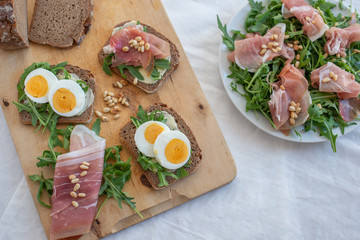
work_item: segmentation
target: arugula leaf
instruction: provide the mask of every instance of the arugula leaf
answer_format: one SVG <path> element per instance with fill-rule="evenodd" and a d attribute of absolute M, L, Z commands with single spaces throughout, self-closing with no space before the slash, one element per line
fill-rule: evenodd
<path fill-rule="evenodd" d="M 107 56 L 106 57 L 104 60 L 103 65 L 103 71 L 107 74 L 111 76 L 112 76 L 112 73 L 109 66 L 112 64 L 112 58 L 114 55 L 114 53 L 112 53 Z"/>
<path fill-rule="evenodd" d="M 96 134 L 97 135 L 99 136 L 101 128 L 101 120 L 102 119 L 98 118 L 97 119 L 94 123 L 92 127 L 92 129 Z"/>
<path fill-rule="evenodd" d="M 218 15 L 217 14 L 217 19 L 218 27 L 221 31 L 223 35 L 222 36 L 223 41 L 229 50 L 231 51 L 235 50 L 235 46 L 234 42 L 238 35 L 239 36 L 242 38 L 245 38 L 245 35 L 241 34 L 241 32 L 239 31 L 234 31 L 232 32 L 232 36 L 229 35 L 227 30 L 227 26 L 225 23 L 224 25 L 222 24 L 220 19 Z"/>
<path fill-rule="evenodd" d="M 167 69 L 171 69 L 171 65 L 169 60 L 167 59 L 155 59 L 155 62 L 154 67 L 156 68 Z"/>
<path fill-rule="evenodd" d="M 49 202 L 51 197 L 53 193 L 53 178 L 44 179 L 43 172 L 41 172 L 41 176 L 37 175 L 31 175 L 27 176 L 34 182 L 38 182 L 40 183 L 37 195 L 37 199 L 40 204 L 48 208 L 51 208 L 51 205 L 49 204 L 44 203 L 41 199 L 42 193 L 44 189 L 48 192 L 49 198 Z"/>
<path fill-rule="evenodd" d="M 140 80 L 144 80 L 144 78 L 141 74 L 138 69 L 141 67 L 129 66 L 131 65 L 120 64 L 122 65 L 118 65 L 117 68 L 118 68 L 120 72 L 122 77 L 124 78 L 128 78 L 126 77 L 128 76 L 124 75 L 124 69 L 127 69 L 133 77 L 138 79 Z"/>

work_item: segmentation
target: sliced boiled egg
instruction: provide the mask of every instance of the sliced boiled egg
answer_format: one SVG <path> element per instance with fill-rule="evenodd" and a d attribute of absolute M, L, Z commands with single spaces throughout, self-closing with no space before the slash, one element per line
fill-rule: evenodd
<path fill-rule="evenodd" d="M 45 103 L 49 101 L 48 97 L 49 91 L 51 87 L 54 83 L 58 82 L 58 78 L 50 71 L 42 68 L 38 68 L 30 72 L 25 79 L 24 83 L 25 87 L 25 94 L 33 101 L 39 103 Z"/>
<path fill-rule="evenodd" d="M 159 134 L 170 131 L 169 127 L 165 124 L 161 122 L 157 121 L 148 121 L 139 126 L 136 130 L 134 140 L 135 138 L 135 143 L 139 151 L 145 155 L 149 157 L 155 157 L 154 148 L 154 143 L 156 140 Z"/>
<path fill-rule="evenodd" d="M 157 138 L 154 144 L 155 157 L 159 164 L 165 168 L 170 170 L 174 170 L 179 168 L 186 164 L 190 156 L 191 150 L 190 142 L 186 135 L 181 132 L 177 130 L 166 132 L 161 133 Z"/>
<path fill-rule="evenodd" d="M 85 94 L 79 84 L 72 80 L 60 80 L 53 85 L 50 90 L 49 95 L 49 102 L 53 110 L 58 114 L 62 116 L 69 117 L 80 114 L 84 110 L 85 106 Z"/>

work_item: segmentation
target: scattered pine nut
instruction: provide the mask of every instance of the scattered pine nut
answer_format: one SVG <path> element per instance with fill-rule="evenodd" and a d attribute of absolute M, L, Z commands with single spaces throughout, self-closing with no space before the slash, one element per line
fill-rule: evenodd
<path fill-rule="evenodd" d="M 79 193 L 78 196 L 81 197 L 85 197 L 87 195 L 84 193 Z"/>
<path fill-rule="evenodd" d="M 113 97 L 112 100 L 112 102 L 116 104 L 117 102 L 118 104 L 118 100 L 117 99 Z"/>
<path fill-rule="evenodd" d="M 115 96 L 113 92 L 108 92 L 108 96 L 114 97 Z"/>
<path fill-rule="evenodd" d="M 301 112 L 301 108 L 299 106 L 296 110 L 296 114 L 299 114 Z"/>
<path fill-rule="evenodd" d="M 296 45 L 300 43 L 297 39 L 295 42 L 294 40 L 294 45 Z"/>
<path fill-rule="evenodd" d="M 123 53 L 124 52 L 128 52 L 129 51 L 129 47 L 125 46 L 122 48 Z"/>
<path fill-rule="evenodd" d="M 280 89 L 283 90 L 285 90 L 285 87 L 282 85 L 280 85 Z"/>
<path fill-rule="evenodd" d="M 144 47 L 145 45 L 145 49 L 146 51 L 150 50 L 150 44 L 149 43 L 145 43 Z"/>
<path fill-rule="evenodd" d="M 345 52 L 341 52 L 340 55 L 341 57 L 345 58 L 346 57 L 346 53 Z"/>
<path fill-rule="evenodd" d="M 268 44 L 268 48 L 270 48 L 271 50 L 272 46 L 272 42 L 269 42 Z"/>
<path fill-rule="evenodd" d="M 295 119 L 294 118 L 290 118 L 289 121 L 291 125 L 295 125 Z"/>
<path fill-rule="evenodd" d="M 323 55 L 324 57 L 325 60 L 328 56 L 328 53 L 326 53 Z"/>
<path fill-rule="evenodd" d="M 138 36 L 134 39 L 138 42 L 140 42 L 142 40 L 141 36 Z"/>
<path fill-rule="evenodd" d="M 72 205 L 76 208 L 79 206 L 78 202 L 74 201 L 72 201 Z"/>
<path fill-rule="evenodd" d="M 285 39 L 289 39 L 290 36 L 289 35 L 285 35 L 284 38 Z"/>
<path fill-rule="evenodd" d="M 287 43 L 287 46 L 291 48 L 293 48 L 295 46 L 291 43 Z"/>
<path fill-rule="evenodd" d="M 87 170 L 89 169 L 89 166 L 84 165 L 80 165 L 80 169 Z"/>
<path fill-rule="evenodd" d="M 323 79 L 322 82 L 326 83 L 330 81 L 331 79 L 327 77 Z"/>
<path fill-rule="evenodd" d="M 80 174 L 81 177 L 85 176 L 86 174 L 87 176 L 87 171 L 82 171 Z"/>
<path fill-rule="evenodd" d="M 108 96 L 104 98 L 105 103 L 106 102 L 110 100 L 111 100 L 111 96 Z"/>
<path fill-rule="evenodd" d="M 300 54 L 297 54 L 296 56 L 296 60 L 300 60 Z"/>
<path fill-rule="evenodd" d="M 105 103 L 108 105 L 112 103 L 113 103 L 112 99 L 109 100 Z"/>
<path fill-rule="evenodd" d="M 340 60 L 344 63 L 348 62 L 343 58 Z"/>
<path fill-rule="evenodd" d="M 120 118 L 120 114 L 116 114 L 114 117 L 114 119 L 116 119 Z"/>
<path fill-rule="evenodd" d="M 102 116 L 101 119 L 103 122 L 107 122 L 108 121 L 108 118 L 106 116 Z M 87 166 L 84 166 L 84 167 L 87 167 L 87 168 L 82 168 L 82 169 L 90 169 Z M 83 166 L 83 165 L 80 165 Z M 81 167 L 80 167 L 81 168 Z"/>
<path fill-rule="evenodd" d="M 99 111 L 95 111 L 95 115 L 98 117 L 101 117 L 102 115 L 103 114 Z"/>
<path fill-rule="evenodd" d="M 299 68 L 300 62 L 298 61 L 295 62 L 295 67 L 298 68 Z"/>
<path fill-rule="evenodd" d="M 125 80 L 120 80 L 120 83 L 124 86 L 125 86 L 129 83 Z"/>
<path fill-rule="evenodd" d="M 76 179 L 72 179 L 71 182 L 71 183 L 75 184 L 73 183 L 78 183 L 79 182 L 79 178 L 74 178 Z"/>
<path fill-rule="evenodd" d="M 290 104 L 292 105 L 290 106 L 297 107 L 297 104 L 293 101 L 292 100 Z"/>
<path fill-rule="evenodd" d="M 334 72 L 331 71 L 329 74 L 330 78 L 333 78 L 334 76 Z"/>
<path fill-rule="evenodd" d="M 72 191 L 70 194 L 71 197 L 76 198 L 77 198 L 77 196 L 76 192 Z"/>
<path fill-rule="evenodd" d="M 267 49 L 268 47 L 268 46 L 264 44 L 263 43 L 261 47 L 264 49 Z"/>
<path fill-rule="evenodd" d="M 356 53 L 360 53 L 360 50 L 356 49 L 353 49 L 353 52 Z"/>
<path fill-rule="evenodd" d="M 303 46 L 302 45 L 298 45 L 298 49 L 301 50 L 303 49 Z"/>
<path fill-rule="evenodd" d="M 308 16 L 306 16 L 305 19 L 308 23 L 309 22 L 311 21 L 311 18 Z"/>
<path fill-rule="evenodd" d="M 279 45 L 279 43 L 278 42 L 274 42 L 272 45 L 275 47 L 278 47 Z"/>
<path fill-rule="evenodd" d="M 113 102 L 108 105 L 110 107 L 111 107 L 115 106 L 115 102 L 114 104 Z"/>
<path fill-rule="evenodd" d="M 314 20 L 313 19 L 311 23 L 315 25 L 316 21 Z"/>
<path fill-rule="evenodd" d="M 117 88 L 122 88 L 124 86 L 118 81 L 117 80 L 116 85 L 119 87 Z"/>
<path fill-rule="evenodd" d="M 299 118 L 298 117 L 295 111 L 291 112 L 290 116 L 291 114 L 291 118 L 295 119 Z"/>
<path fill-rule="evenodd" d="M 294 45 L 294 50 L 297 51 L 299 50 L 299 46 L 298 45 Z"/>
<path fill-rule="evenodd" d="M 103 94 L 104 98 L 107 97 L 108 91 L 105 90 Z"/>
<path fill-rule="evenodd" d="M 109 107 L 105 107 L 103 110 L 104 113 L 106 113 L 110 112 L 111 109 Z"/>
<path fill-rule="evenodd" d="M 125 102 L 124 105 L 128 107 L 129 107 L 129 103 L 127 102 Z"/>
<path fill-rule="evenodd" d="M 122 101 L 121 102 L 121 103 L 123 106 L 126 101 L 126 97 L 123 97 Z"/>
<path fill-rule="evenodd" d="M 121 102 L 123 98 L 124 97 L 120 97 L 118 100 L 119 103 L 121 103 Z"/>
<path fill-rule="evenodd" d="M 267 49 L 265 48 L 263 48 L 260 52 L 260 53 L 258 54 L 263 55 L 266 53 Z"/>
<path fill-rule="evenodd" d="M 336 21 L 334 25 L 335 27 L 340 23 L 337 22 Z"/>
<path fill-rule="evenodd" d="M 279 51 L 275 48 L 271 48 L 272 52 L 277 53 Z"/>
<path fill-rule="evenodd" d="M 133 84 L 136 85 L 137 85 L 138 81 L 138 79 L 136 77 L 133 81 Z"/>
<path fill-rule="evenodd" d="M 280 47 L 276 47 L 276 50 L 279 52 L 281 52 L 282 49 Z"/>
<path fill-rule="evenodd" d="M 321 104 L 319 103 L 317 103 L 317 105 L 319 108 L 320 111 L 322 108 Z"/>
<path fill-rule="evenodd" d="M 338 75 L 336 74 L 334 74 L 333 79 L 335 81 L 337 81 L 338 77 Z"/>
<path fill-rule="evenodd" d="M 296 111 L 295 107 L 293 106 L 289 106 L 289 111 L 292 112 Z"/>
<path fill-rule="evenodd" d="M 78 191 L 80 188 L 80 184 L 78 183 L 76 183 L 73 189 L 74 192 Z"/>
<path fill-rule="evenodd" d="M 69 175 L 69 180 L 72 180 L 76 178 L 76 176 L 74 175 Z"/>
<path fill-rule="evenodd" d="M 335 57 L 340 58 L 340 54 L 339 53 L 335 55 L 337 56 Z"/>
<path fill-rule="evenodd" d="M 90 166 L 90 163 L 85 161 L 84 162 L 83 160 L 82 165 L 89 166 Z"/>

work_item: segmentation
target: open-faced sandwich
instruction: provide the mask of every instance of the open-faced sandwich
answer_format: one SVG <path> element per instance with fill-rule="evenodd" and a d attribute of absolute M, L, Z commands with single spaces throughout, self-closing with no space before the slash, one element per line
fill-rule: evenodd
<path fill-rule="evenodd" d="M 166 79 L 176 68 L 179 62 L 179 53 L 175 44 L 153 28 L 145 24 L 135 21 L 126 21 L 115 26 L 111 35 L 98 56 L 105 72 L 110 75 L 112 71 L 121 76 L 128 81 L 132 83 L 147 93 L 152 93 L 156 92 Z"/>
<path fill-rule="evenodd" d="M 39 63 L 35 63 L 28 67 L 21 76 L 18 85 L 18 102 L 13 103 L 19 108 L 20 120 L 23 124 L 31 124 L 35 127 L 39 122 L 39 126 L 46 126 L 52 121 L 56 121 L 59 123 L 87 123 L 91 121 L 93 113 L 93 108 L 94 96 L 96 92 L 96 81 L 93 75 L 87 70 L 66 63 L 66 62 L 53 66 L 48 63 L 43 62 Z"/>
<path fill-rule="evenodd" d="M 154 104 L 146 111 L 140 106 L 137 114 L 137 118 L 131 117 L 131 121 L 121 129 L 120 134 L 124 144 L 137 161 L 141 166 L 145 176 L 153 188 L 157 190 L 161 189 L 175 182 L 179 179 L 187 176 L 195 172 L 198 168 L 202 160 L 201 150 L 190 128 L 175 110 L 166 106 L 165 104 Z"/>

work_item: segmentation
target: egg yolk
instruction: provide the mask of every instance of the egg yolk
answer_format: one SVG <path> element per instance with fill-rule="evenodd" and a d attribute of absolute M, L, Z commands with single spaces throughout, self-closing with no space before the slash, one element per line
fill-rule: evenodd
<path fill-rule="evenodd" d="M 73 93 L 69 90 L 64 88 L 60 88 L 54 93 L 52 101 L 53 101 L 53 105 L 56 110 L 61 113 L 66 113 L 71 111 L 75 108 L 76 104 L 76 99 Z"/>
<path fill-rule="evenodd" d="M 165 156 L 168 161 L 172 163 L 177 164 L 181 163 L 187 160 L 188 158 L 188 148 L 184 141 L 183 141 L 179 139 L 174 139 L 170 141 L 165 148 Z"/>
<path fill-rule="evenodd" d="M 147 141 L 151 144 L 155 144 L 154 143 L 159 134 L 163 132 L 164 130 L 165 129 L 161 126 L 155 123 L 152 123 L 146 128 L 144 134 L 146 141 Z"/>
<path fill-rule="evenodd" d="M 26 85 L 26 89 L 27 93 L 36 98 L 40 98 L 46 95 L 48 91 L 48 84 L 46 79 L 41 75 L 37 75 L 31 78 L 30 78 Z"/>

